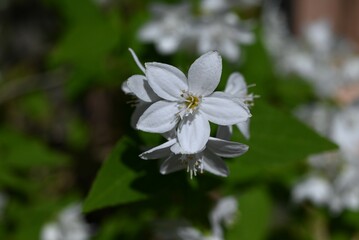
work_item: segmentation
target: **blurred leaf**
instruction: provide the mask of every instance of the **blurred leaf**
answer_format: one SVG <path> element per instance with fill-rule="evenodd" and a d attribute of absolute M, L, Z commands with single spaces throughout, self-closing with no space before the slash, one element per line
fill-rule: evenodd
<path fill-rule="evenodd" d="M 65 164 L 68 160 L 66 156 L 58 152 L 53 151 L 47 147 L 41 142 L 21 134 L 13 130 L 5 128 L 0 128 L 0 158 L 2 162 L 14 167 L 28 169 L 26 168 L 37 166 L 59 166 Z"/>
<path fill-rule="evenodd" d="M 251 128 L 251 138 L 248 142 L 250 149 L 246 154 L 238 158 L 229 161 L 231 173 L 229 177 L 229 181 L 241 180 L 257 176 L 263 176 L 263 174 L 274 173 L 282 171 L 287 171 L 287 168 L 299 163 L 305 159 L 308 155 L 334 149 L 338 147 L 327 139 L 319 135 L 313 130 L 297 120 L 292 116 L 278 110 L 265 103 L 261 100 L 257 100 L 255 107 L 252 109 Z M 243 139 L 237 131 L 233 138 L 241 143 Z"/>
<path fill-rule="evenodd" d="M 106 60 L 119 42 L 119 19 L 115 11 L 110 12 L 106 15 L 100 11 L 93 1 L 85 0 L 63 0 L 56 3 L 62 6 L 63 12 L 68 21 L 67 31 L 62 39 L 58 44 L 52 56 L 50 62 L 56 65 L 66 63 L 73 67 L 73 75 L 68 83 L 68 90 L 71 95 L 75 95 L 82 91 L 96 81 L 104 81 L 108 72 L 108 63 Z"/>
<path fill-rule="evenodd" d="M 134 143 L 128 138 L 123 138 L 118 143 L 108 158 L 104 163 L 99 171 L 97 176 L 87 197 L 84 204 L 84 211 L 89 212 L 100 208 L 137 201 L 146 198 L 145 195 L 132 189 L 130 185 L 133 181 L 139 177 L 139 173 L 132 170 L 123 164 L 122 159 L 128 147 Z"/>
<path fill-rule="evenodd" d="M 271 207 L 271 201 L 269 196 L 264 188 L 256 188 L 249 191 L 240 196 L 239 201 L 239 218 L 234 225 L 229 228 L 226 240 L 227 239 L 230 240 L 257 240 L 264 239 L 267 235 L 268 230 L 270 221 Z"/>

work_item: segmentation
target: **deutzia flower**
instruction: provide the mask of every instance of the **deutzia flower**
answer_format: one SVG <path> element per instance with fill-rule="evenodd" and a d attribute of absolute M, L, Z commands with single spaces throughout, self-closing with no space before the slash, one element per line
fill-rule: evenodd
<path fill-rule="evenodd" d="M 305 26 L 301 31 L 300 37 L 296 37 L 290 34 L 288 28 L 285 23 L 285 19 L 281 13 L 278 7 L 267 4 L 264 16 L 265 33 L 266 33 L 265 39 L 268 50 L 275 60 L 279 72 L 286 74 L 294 73 L 299 75 L 313 85 L 318 96 L 334 98 L 339 102 L 350 103 L 359 97 L 359 57 L 354 48 L 347 40 L 334 34 L 333 28 L 327 20 L 319 20 Z M 349 98 L 342 90 L 355 89 Z"/>
<path fill-rule="evenodd" d="M 323 107 L 320 105 L 313 108 L 302 108 L 300 115 L 301 118 L 305 117 L 306 122 L 308 122 L 323 134 L 329 137 L 340 146 L 339 151 L 325 153 L 314 155 L 309 157 L 309 163 L 311 170 L 308 177 L 296 185 L 293 191 L 294 200 L 298 202 L 305 200 L 309 200 L 318 205 L 323 206 L 328 206 L 333 213 L 338 213 L 346 209 L 355 210 L 359 210 L 359 176 L 359 153 L 358 149 L 359 143 L 359 110 L 358 106 L 352 106 L 341 111 Z"/>
<path fill-rule="evenodd" d="M 148 23 L 141 28 L 139 32 L 139 39 L 144 42 L 151 42 L 155 43 L 156 47 L 159 52 L 163 54 L 167 54 L 174 53 L 180 46 L 180 45 L 188 33 L 188 29 L 190 25 L 189 16 L 189 12 L 190 8 L 188 4 L 181 4 L 172 6 L 162 5 L 157 4 L 153 6 L 153 11 L 155 15 L 156 19 Z"/>
<path fill-rule="evenodd" d="M 81 204 L 73 204 L 63 210 L 58 216 L 57 220 L 53 222 L 46 224 L 43 228 L 41 234 L 41 239 L 44 240 L 85 240 L 90 239 L 90 226 L 86 223 L 81 214 Z"/>
<path fill-rule="evenodd" d="M 195 36 L 197 40 L 197 48 L 199 53 L 202 54 L 211 50 L 216 50 L 221 53 L 224 57 L 233 62 L 238 60 L 240 56 L 240 44 L 250 44 L 254 42 L 254 35 L 250 30 L 249 26 L 245 26 L 240 20 L 238 16 L 234 13 L 229 12 L 229 13 L 222 14 L 219 16 L 204 16 L 201 20 L 197 27 L 198 28 L 193 29 Z"/>
<path fill-rule="evenodd" d="M 190 177 L 196 176 L 197 172 L 203 173 L 204 170 L 216 175 L 224 177 L 228 176 L 229 171 L 221 157 L 237 157 L 243 154 L 248 150 L 248 146 L 240 143 L 228 141 L 217 138 L 210 137 L 203 151 L 193 154 L 183 154 L 183 151 L 180 145 L 177 141 L 177 139 L 172 139 L 141 154 L 140 157 L 146 160 L 149 159 L 158 159 L 160 158 L 165 159 L 160 166 L 160 170 L 161 174 L 167 174 L 184 169 L 186 169 L 190 173 Z"/>
<path fill-rule="evenodd" d="M 137 123 L 139 118 L 143 113 L 152 103 L 157 101 L 160 99 L 153 91 L 149 85 L 146 76 L 142 75 L 133 75 L 125 81 L 122 85 L 122 89 L 126 94 L 130 94 L 134 95 L 137 99 L 136 104 L 136 108 L 131 118 L 131 123 L 132 127 L 135 127 Z M 134 51 L 131 49 L 129 49 L 137 65 L 145 75 L 145 68 L 140 62 Z"/>
<path fill-rule="evenodd" d="M 209 121 L 221 125 L 231 125 L 247 121 L 251 115 L 247 106 L 242 102 L 233 99 L 231 95 L 223 92 L 213 92 L 216 88 L 220 80 L 222 68 L 221 58 L 218 53 L 213 51 L 205 54 L 198 58 L 191 66 L 188 73 L 188 78 L 178 69 L 170 65 L 159 63 L 145 63 L 147 80 L 151 88 L 161 99 L 150 106 L 139 119 L 137 124 L 137 128 L 144 131 L 158 133 L 162 133 L 167 132 L 174 128 L 177 128 L 177 140 L 182 149 L 184 154 L 193 154 L 202 150 L 206 144 L 210 135 L 210 128 Z"/>
<path fill-rule="evenodd" d="M 233 99 L 238 101 L 240 102 L 244 102 L 246 105 L 251 106 L 253 101 L 256 96 L 252 94 L 248 94 L 248 88 L 252 86 L 247 86 L 243 76 L 240 73 L 236 72 L 230 75 L 227 81 L 227 83 L 224 92 L 229 94 L 232 95 Z M 240 131 L 241 131 L 245 138 L 249 139 L 250 135 L 249 128 L 250 118 L 246 121 L 235 124 Z M 231 135 L 232 135 L 232 126 L 219 126 L 219 132 L 220 132 L 224 133 L 218 136 L 219 138 L 229 140 Z"/>

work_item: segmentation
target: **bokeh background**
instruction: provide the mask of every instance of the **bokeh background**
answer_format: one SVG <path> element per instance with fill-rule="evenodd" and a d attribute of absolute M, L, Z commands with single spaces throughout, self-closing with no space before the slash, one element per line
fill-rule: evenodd
<path fill-rule="evenodd" d="M 301 239 L 333 240 L 359 239 L 359 26 L 359 1 L 355 0 L 262 0 L 153 1 L 129 0 L 0 0 L 0 239 L 13 240 L 41 239 L 45 240 L 180 239 L 207 239 L 214 234 L 209 216 L 220 199 L 227 196 L 233 196 L 238 204 L 232 224 L 222 224 L 225 239 L 257 240 L 264 239 Z M 133 98 L 122 91 L 120 86 L 132 75 L 141 73 L 127 48 L 133 48 L 141 62 L 162 62 L 176 66 L 186 73 L 191 63 L 205 51 L 218 50 L 223 57 L 222 90 L 231 72 L 241 72 L 249 85 L 256 84 L 248 90 L 256 96 L 253 105 L 249 141 L 236 129 L 232 139 L 249 145 L 250 151 L 241 157 L 226 160 L 231 173 L 227 179 L 205 173 L 191 180 L 185 171 L 164 176 L 159 173 L 157 161 L 143 161 L 137 156 L 144 150 L 164 142 L 160 135 L 141 132 L 131 128 L 130 120 L 133 109 Z M 194 233 L 184 237 L 178 231 L 185 226 Z"/>

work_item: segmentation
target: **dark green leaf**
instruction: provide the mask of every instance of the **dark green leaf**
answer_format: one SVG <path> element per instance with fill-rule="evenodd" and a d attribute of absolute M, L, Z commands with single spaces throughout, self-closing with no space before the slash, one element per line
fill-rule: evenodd
<path fill-rule="evenodd" d="M 118 143 L 99 171 L 88 196 L 84 204 L 84 211 L 89 212 L 101 208 L 121 204 L 128 203 L 144 199 L 145 195 L 132 189 L 130 185 L 141 173 L 135 172 L 125 165 L 123 164 L 122 159 L 126 150 L 134 143 L 129 138 L 123 138 Z"/>

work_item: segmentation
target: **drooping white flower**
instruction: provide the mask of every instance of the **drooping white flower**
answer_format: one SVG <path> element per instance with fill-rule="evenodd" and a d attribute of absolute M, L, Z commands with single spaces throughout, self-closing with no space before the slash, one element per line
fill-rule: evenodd
<path fill-rule="evenodd" d="M 155 20 L 149 22 L 140 29 L 139 34 L 139 39 L 144 42 L 150 42 L 155 44 L 158 51 L 163 54 L 170 54 L 175 52 L 179 48 L 181 43 L 186 37 L 188 32 L 189 32 L 188 28 L 190 27 L 190 6 L 187 4 L 169 5 L 157 4 L 153 6 L 153 11 L 156 18 Z"/>
<path fill-rule="evenodd" d="M 47 224 L 42 228 L 41 237 L 42 240 L 85 240 L 90 239 L 90 227 L 85 221 L 81 213 L 81 204 L 73 204 L 66 208 L 60 213 L 55 221 Z"/>
<path fill-rule="evenodd" d="M 183 150 L 177 140 L 178 139 L 172 139 L 141 154 L 140 157 L 146 160 L 149 159 L 165 159 L 160 166 L 160 174 L 167 174 L 184 169 L 185 169 L 190 173 L 190 177 L 197 175 L 197 172 L 203 173 L 203 170 L 219 176 L 225 177 L 229 175 L 229 170 L 221 157 L 237 157 L 243 154 L 248 150 L 248 146 L 240 143 L 228 141 L 217 138 L 210 137 L 204 150 L 194 154 L 184 154 Z"/>
<path fill-rule="evenodd" d="M 194 62 L 191 66 L 188 73 L 188 78 L 178 69 L 169 65 L 155 62 L 146 64 L 146 75 L 148 83 L 154 92 L 162 99 L 152 104 L 143 114 L 140 118 L 137 124 L 138 129 L 149 132 L 163 133 L 177 127 L 177 140 L 184 153 L 189 154 L 193 154 L 202 150 L 207 143 L 210 133 L 210 128 L 209 121 L 221 125 L 231 125 L 246 121 L 251 116 L 248 108 L 244 103 L 234 100 L 231 95 L 223 92 L 214 92 L 220 80 L 222 68 L 221 58 L 218 53 L 212 51 L 203 55 Z"/>
<path fill-rule="evenodd" d="M 160 98 L 154 93 L 149 84 L 145 75 L 133 75 L 125 81 L 122 85 L 122 89 L 124 93 L 133 95 L 137 98 L 136 103 L 136 108 L 131 118 L 131 123 L 132 127 L 135 127 L 137 123 L 139 118 L 148 107 L 154 102 L 158 101 Z M 137 65 L 141 71 L 145 74 L 145 67 L 142 65 L 134 51 L 131 49 L 129 49 Z"/>

